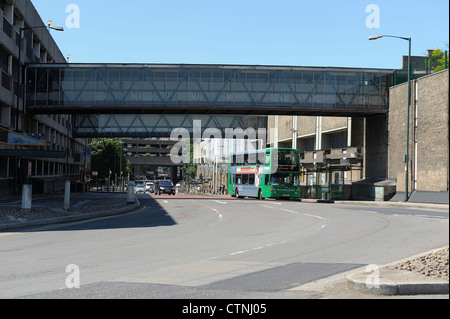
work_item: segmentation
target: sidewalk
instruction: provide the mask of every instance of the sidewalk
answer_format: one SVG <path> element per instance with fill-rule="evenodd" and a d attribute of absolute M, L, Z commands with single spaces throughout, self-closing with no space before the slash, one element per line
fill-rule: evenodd
<path fill-rule="evenodd" d="M 383 266 L 378 268 L 374 265 L 370 265 L 364 268 L 351 273 L 347 277 L 348 285 L 353 290 L 367 294 L 391 296 L 394 295 L 428 295 L 449 294 L 449 267 L 448 263 L 449 253 L 449 247 L 446 247 L 434 250 Z"/>
<path fill-rule="evenodd" d="M 114 215 L 130 211 L 139 207 L 140 204 L 136 197 L 136 202 L 132 204 L 127 204 L 127 195 L 122 193 L 112 194 L 87 194 L 92 197 L 84 200 L 80 200 L 68 210 L 62 209 L 64 199 L 60 197 L 37 198 L 33 203 L 32 211 L 25 211 L 21 209 L 21 202 L 16 200 L 0 203 L 0 231 L 10 230 L 29 227 L 77 221 Z"/>
<path fill-rule="evenodd" d="M 392 207 L 414 209 L 426 209 L 444 211 L 449 211 L 449 205 L 447 204 L 430 203 L 416 202 L 403 202 L 381 201 L 367 201 L 345 200 L 331 200 L 309 199 L 301 199 L 301 202 L 320 203 L 324 203 L 342 205 L 372 206 L 373 207 Z"/>

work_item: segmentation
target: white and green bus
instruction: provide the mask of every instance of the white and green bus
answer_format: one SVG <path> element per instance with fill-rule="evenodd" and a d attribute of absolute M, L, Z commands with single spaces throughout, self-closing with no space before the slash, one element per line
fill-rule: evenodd
<path fill-rule="evenodd" d="M 261 199 L 268 198 L 300 198 L 299 178 L 300 176 L 300 158 L 298 150 L 286 148 L 275 148 L 262 150 L 234 153 L 230 154 L 228 174 L 228 193 L 234 197 L 252 197 Z"/>

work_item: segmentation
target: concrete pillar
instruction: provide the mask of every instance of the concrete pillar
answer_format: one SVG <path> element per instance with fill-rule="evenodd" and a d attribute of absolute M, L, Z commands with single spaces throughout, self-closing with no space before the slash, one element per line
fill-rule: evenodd
<path fill-rule="evenodd" d="M 23 184 L 22 195 L 22 209 L 25 210 L 31 210 L 32 206 L 32 185 L 26 184 L 24 186 Z"/>
<path fill-rule="evenodd" d="M 293 149 L 297 149 L 297 145 L 298 131 L 298 116 L 293 116 L 292 121 L 292 129 L 293 127 L 292 134 L 292 147 Z"/>
<path fill-rule="evenodd" d="M 347 119 L 347 147 L 351 147 L 352 145 L 352 118 L 350 117 L 348 118 Z"/>
<path fill-rule="evenodd" d="M 70 208 L 70 187 L 71 183 L 70 180 L 66 180 L 65 185 L 64 205 L 64 209 L 67 210 Z"/>
<path fill-rule="evenodd" d="M 134 203 L 135 201 L 135 191 L 134 193 L 135 187 L 135 183 L 134 181 L 130 181 L 128 182 L 127 195 L 127 203 Z"/>
<path fill-rule="evenodd" d="M 275 117 L 275 121 L 273 131 L 273 148 L 278 148 L 278 144 L 279 128 L 279 117 L 277 114 Z"/>
<path fill-rule="evenodd" d="M 322 118 L 321 116 L 317 116 L 316 119 L 316 144 L 315 149 L 317 151 L 322 150 Z"/>

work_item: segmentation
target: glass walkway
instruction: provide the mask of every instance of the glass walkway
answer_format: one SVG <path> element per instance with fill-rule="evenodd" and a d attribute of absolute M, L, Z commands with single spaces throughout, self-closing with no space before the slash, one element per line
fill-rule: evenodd
<path fill-rule="evenodd" d="M 388 92 L 393 80 L 394 70 L 384 69 L 329 68 L 315 67 L 253 66 L 214 65 L 136 64 L 126 65 L 106 64 L 34 64 L 26 67 L 26 111 L 37 114 L 168 114 L 264 115 L 364 116 L 388 113 Z"/>

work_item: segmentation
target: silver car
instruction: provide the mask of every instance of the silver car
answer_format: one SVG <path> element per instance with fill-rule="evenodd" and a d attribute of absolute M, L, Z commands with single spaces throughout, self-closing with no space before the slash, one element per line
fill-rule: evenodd
<path fill-rule="evenodd" d="M 145 185 L 143 184 L 140 184 L 136 185 L 135 191 L 136 193 L 141 192 L 145 193 Z"/>

